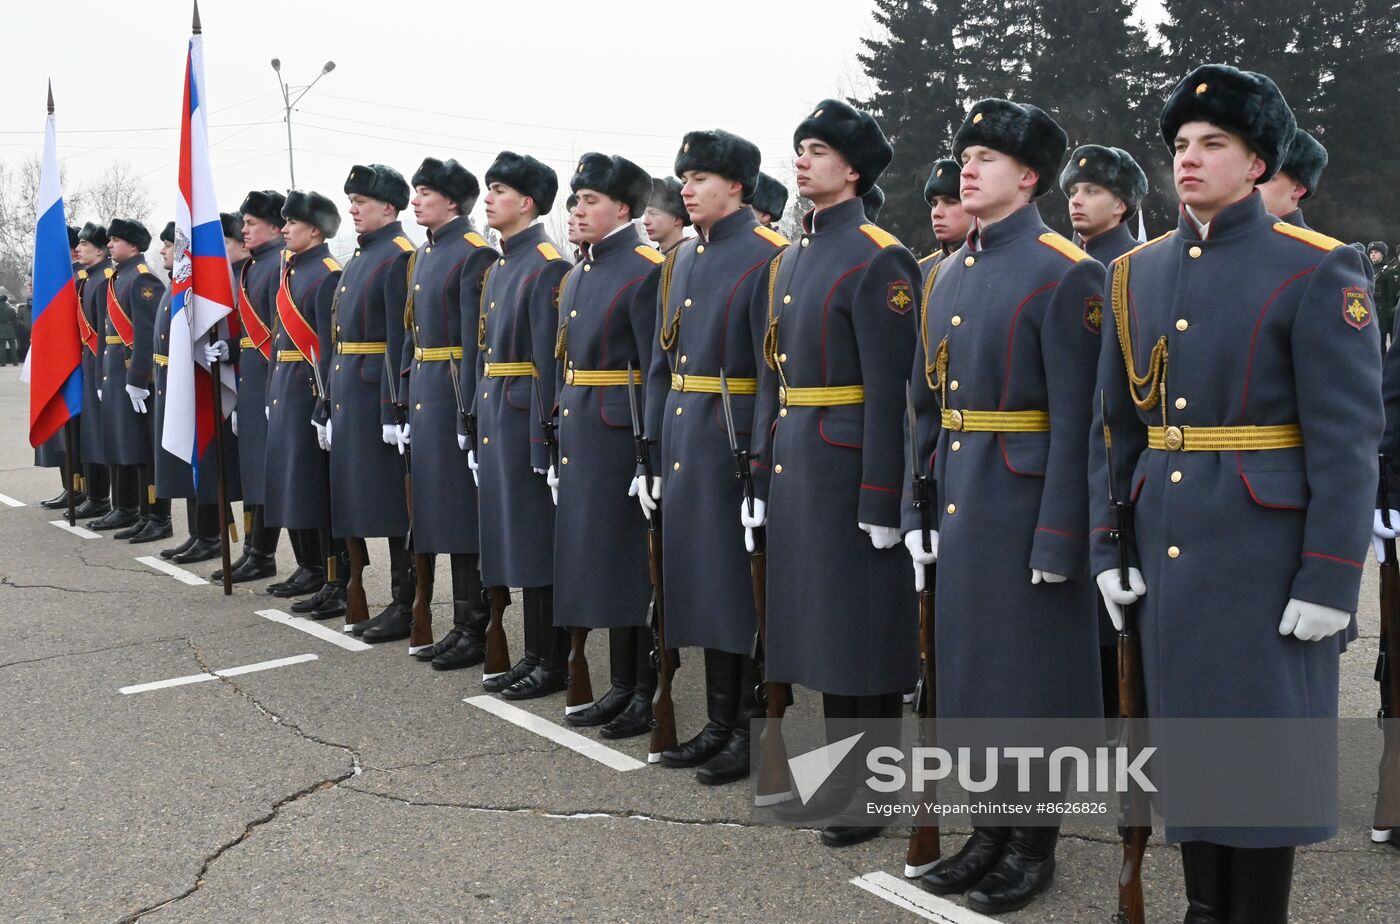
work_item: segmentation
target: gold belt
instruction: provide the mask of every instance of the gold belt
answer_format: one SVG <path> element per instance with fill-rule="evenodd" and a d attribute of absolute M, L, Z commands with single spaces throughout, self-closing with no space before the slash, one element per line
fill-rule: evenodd
<path fill-rule="evenodd" d="M 722 392 L 719 377 L 695 375 L 683 375 L 673 373 L 671 377 L 671 390 L 681 392 L 692 392 L 718 394 Z M 757 378 L 727 378 L 727 384 L 731 394 L 740 395 L 757 395 Z"/>
<path fill-rule="evenodd" d="M 239 345 L 241 349 L 255 349 L 256 345 L 251 337 L 242 337 L 240 340 Z"/>
<path fill-rule="evenodd" d="M 159 366 L 168 366 L 169 362 L 169 357 L 161 354 L 153 354 L 153 360 L 155 364 Z"/>
<path fill-rule="evenodd" d="M 385 353 L 387 345 L 385 342 L 351 342 L 337 341 L 335 345 L 337 354 L 350 355 L 381 355 Z"/>
<path fill-rule="evenodd" d="M 123 345 L 124 343 L 123 339 L 118 335 L 107 335 L 104 342 L 108 345 Z"/>
<path fill-rule="evenodd" d="M 1169 451 L 1249 451 L 1294 448 L 1304 445 L 1301 430 L 1297 424 L 1284 425 L 1201 427 L 1154 426 L 1148 428 L 1148 445 L 1150 449 Z"/>
<path fill-rule="evenodd" d="M 944 429 L 961 432 L 1048 432 L 1050 428 L 1049 412 L 1036 410 L 1022 411 L 996 411 L 946 410 L 941 411 L 941 424 Z"/>
<path fill-rule="evenodd" d="M 460 360 L 463 356 L 463 347 L 457 346 L 455 347 L 432 347 L 428 348 L 414 347 L 414 358 L 419 361 L 437 361 Z"/>
<path fill-rule="evenodd" d="M 586 386 L 619 386 L 628 384 L 628 370 L 583 370 L 567 369 L 565 375 L 565 383 L 569 385 Z M 632 370 L 632 383 L 640 385 L 642 381 L 642 376 L 640 370 Z"/>
<path fill-rule="evenodd" d="M 297 350 L 279 350 L 276 354 L 276 358 L 277 362 L 297 362 L 306 361 L 304 354 Z"/>
<path fill-rule="evenodd" d="M 806 387 L 796 388 L 784 386 L 779 388 L 779 403 L 784 406 L 802 406 L 817 407 L 855 405 L 864 403 L 864 388 L 860 385 L 853 386 L 823 387 Z"/>
<path fill-rule="evenodd" d="M 484 364 L 484 373 L 487 378 L 518 377 L 538 377 L 538 373 L 532 362 L 515 362 L 505 363 L 501 362 Z"/>

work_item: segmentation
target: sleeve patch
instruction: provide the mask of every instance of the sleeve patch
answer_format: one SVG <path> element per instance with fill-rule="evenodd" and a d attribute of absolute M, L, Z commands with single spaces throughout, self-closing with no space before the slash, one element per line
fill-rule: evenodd
<path fill-rule="evenodd" d="M 896 314 L 903 315 L 909 312 L 915 302 L 910 282 L 906 280 L 898 280 L 889 283 L 887 287 L 887 307 Z"/>
<path fill-rule="evenodd" d="M 1100 333 L 1103 316 L 1104 298 L 1100 295 L 1094 295 L 1085 300 L 1083 320 L 1085 328 L 1090 332 L 1096 334 Z"/>
<path fill-rule="evenodd" d="M 148 284 L 141 287 L 140 292 L 141 298 L 148 301 L 155 298 L 155 287 Z"/>
<path fill-rule="evenodd" d="M 1358 330 L 1362 330 L 1370 325 L 1374 314 L 1370 301 L 1370 294 L 1364 287 L 1354 286 L 1343 289 L 1343 317 L 1347 324 Z"/>
<path fill-rule="evenodd" d="M 640 245 L 635 248 L 636 253 L 653 264 L 661 264 L 664 260 L 664 256 L 654 248 L 644 245 Z"/>

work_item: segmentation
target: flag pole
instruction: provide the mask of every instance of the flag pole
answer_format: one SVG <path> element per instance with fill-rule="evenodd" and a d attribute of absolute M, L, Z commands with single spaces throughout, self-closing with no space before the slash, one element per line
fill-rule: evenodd
<path fill-rule="evenodd" d="M 66 468 L 68 472 L 66 519 L 70 527 L 76 526 L 76 494 L 79 488 L 80 476 L 77 464 L 76 440 L 74 429 L 74 419 L 70 418 L 64 425 L 65 454 Z M 55 114 L 55 105 L 52 87 L 52 82 L 50 77 L 47 89 L 47 113 L 50 118 Z"/>

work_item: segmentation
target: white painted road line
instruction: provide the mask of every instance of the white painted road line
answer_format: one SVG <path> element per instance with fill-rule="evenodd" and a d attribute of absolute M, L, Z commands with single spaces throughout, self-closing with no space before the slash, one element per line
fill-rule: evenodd
<path fill-rule="evenodd" d="M 630 771 L 645 768 L 647 764 L 584 736 L 501 700 L 482 695 L 465 698 L 465 702 L 563 746 L 618 771 Z"/>
<path fill-rule="evenodd" d="M 98 539 L 102 538 L 100 534 L 79 526 L 71 526 L 64 520 L 58 520 L 56 521 L 50 521 L 51 524 L 80 538 L 85 539 Z"/>
<path fill-rule="evenodd" d="M 372 646 L 353 637 L 349 637 L 342 631 L 329 628 L 315 621 L 290 615 L 282 611 L 274 609 L 256 610 L 257 615 L 273 622 L 281 624 L 305 633 L 349 651 L 358 652 L 370 650 Z"/>
<path fill-rule="evenodd" d="M 127 695 L 209 681 L 222 677 L 232 677 L 317 660 L 318 656 L 314 654 L 304 654 L 295 656 L 214 671 L 213 673 L 202 673 L 124 687 L 119 689 L 119 693 Z"/>
<path fill-rule="evenodd" d="M 137 562 L 144 564 L 158 571 L 168 575 L 183 583 L 192 586 L 209 584 L 207 580 L 198 576 L 193 573 L 154 556 L 143 556 L 135 558 Z"/>
<path fill-rule="evenodd" d="M 26 504 L 7 495 L 0 494 L 0 503 L 10 507 L 17 508 L 26 506 Z"/>
<path fill-rule="evenodd" d="M 882 871 L 870 873 L 851 879 L 850 883 L 898 907 L 940 924 L 994 924 L 995 919 L 978 913 L 948 900 L 924 891 L 916 885 Z"/>

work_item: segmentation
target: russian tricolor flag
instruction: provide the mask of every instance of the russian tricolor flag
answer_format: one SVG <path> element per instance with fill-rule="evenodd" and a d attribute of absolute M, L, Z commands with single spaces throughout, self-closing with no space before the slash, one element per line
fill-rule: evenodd
<path fill-rule="evenodd" d="M 172 275 L 171 330 L 164 425 L 161 437 L 162 448 L 178 457 L 189 461 L 198 479 L 199 465 L 216 432 L 212 381 L 203 347 L 211 330 L 234 311 L 232 282 L 213 185 L 209 156 L 201 36 L 197 33 L 190 38 L 187 56 L 179 158 L 179 188 L 176 205 L 174 266 Z M 228 415 L 236 405 L 236 381 L 233 363 L 219 364 L 223 414 Z"/>
<path fill-rule="evenodd" d="M 31 357 L 29 361 L 30 401 L 30 443 L 36 447 L 51 438 L 63 425 L 83 411 L 83 378 L 80 341 L 77 320 L 78 302 L 67 235 L 67 226 L 56 153 L 55 120 L 51 90 L 39 189 L 36 205 L 37 222 L 33 279 Z"/>

